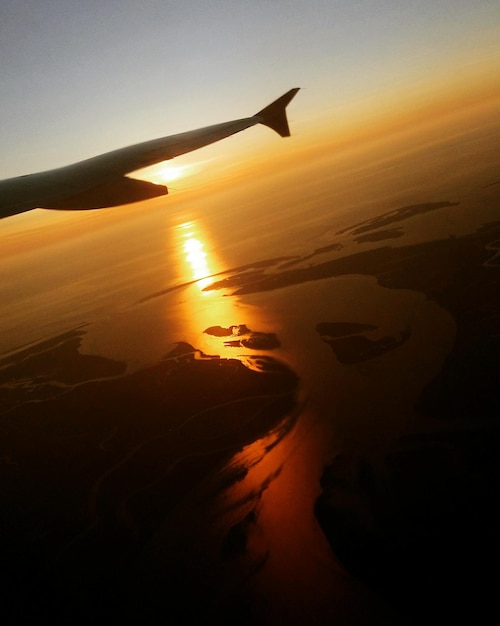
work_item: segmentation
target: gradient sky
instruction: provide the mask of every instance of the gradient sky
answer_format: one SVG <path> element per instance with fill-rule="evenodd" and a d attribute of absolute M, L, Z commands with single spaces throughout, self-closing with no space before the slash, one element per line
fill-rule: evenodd
<path fill-rule="evenodd" d="M 353 123 L 369 124 L 380 111 L 392 116 L 403 111 L 424 111 L 446 99 L 450 105 L 500 93 L 500 6 L 497 0 L 349 0 L 143 0 L 85 0 L 2 0 L 0 7 L 0 107 L 2 123 L 0 138 L 0 179 L 68 164 L 124 145 L 250 115 L 293 86 L 304 87 L 290 108 L 292 130 L 301 147 L 320 131 L 334 136 Z M 258 128 L 224 142 L 223 152 L 242 160 L 245 152 L 283 149 L 267 129 Z M 195 159 L 213 158 L 218 153 L 199 151 Z"/>

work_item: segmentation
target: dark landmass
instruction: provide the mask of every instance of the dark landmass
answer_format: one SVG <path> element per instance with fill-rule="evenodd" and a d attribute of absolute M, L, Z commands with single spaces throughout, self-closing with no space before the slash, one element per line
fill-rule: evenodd
<path fill-rule="evenodd" d="M 161 589 L 146 589 L 140 577 L 141 563 L 157 533 L 172 528 L 183 540 L 175 546 L 182 555 L 182 541 L 191 541 L 174 522 L 176 508 L 191 493 L 207 481 L 213 494 L 242 478 L 246 468 L 224 473 L 223 465 L 243 447 L 274 430 L 278 438 L 286 435 L 294 422 L 298 378 L 288 367 L 268 357 L 255 357 L 263 361 L 260 369 L 248 369 L 240 361 L 206 356 L 188 344 L 181 343 L 153 367 L 103 380 L 103 361 L 98 358 L 83 361 L 88 382 L 78 368 L 81 356 L 76 349 L 82 332 L 75 331 L 26 350 L 21 360 L 31 373 L 35 357 L 40 371 L 79 370 L 78 382 L 57 396 L 44 393 L 42 382 L 33 394 L 36 401 L 13 402 L 0 421 L 0 457 L 2 580 L 1 593 L 5 623 L 24 624 L 34 620 L 86 624 L 108 618 L 113 624 L 132 615 L 139 623 L 148 603 L 168 604 L 165 610 L 174 623 L 185 623 L 186 616 L 200 615 L 201 604 L 184 605 L 186 592 L 201 602 L 214 593 L 208 576 L 196 581 L 196 569 L 189 567 L 184 580 L 166 557 L 162 567 Z M 237 551 L 245 517 L 220 549 L 227 556 Z M 18 373 L 22 363 L 11 357 L 12 372 Z M 213 496 L 205 504 L 210 509 Z"/>
<path fill-rule="evenodd" d="M 125 372 L 126 364 L 96 355 L 84 355 L 79 352 L 80 344 L 85 332 L 81 327 L 28 347 L 0 360 L 0 413 L 27 400 L 35 401 L 50 398 L 77 383 L 92 379 L 109 378 L 121 375 Z"/>
<path fill-rule="evenodd" d="M 243 347 L 254 350 L 273 350 L 281 345 L 275 333 L 270 333 L 256 332 L 251 330 L 245 325 L 233 325 L 228 328 L 224 328 L 220 326 L 215 326 L 205 329 L 204 333 L 218 337 L 233 337 L 235 338 L 224 342 L 225 347 Z"/>
<path fill-rule="evenodd" d="M 339 274 L 324 272 L 330 262 L 293 270 L 288 269 L 294 266 L 301 264 L 308 260 L 325 253 L 339 251 L 344 247 L 341 243 L 336 242 L 315 249 L 311 254 L 295 257 L 283 257 L 279 259 L 272 259 L 241 268 L 235 268 L 229 272 L 222 272 L 222 274 L 232 274 L 224 279 L 212 283 L 204 288 L 205 291 L 227 288 L 240 288 L 232 295 L 238 295 L 260 291 L 274 289 L 311 280 L 316 280 Z M 385 226 L 445 207 L 456 206 L 460 203 L 446 201 L 406 206 L 348 228 L 337 232 L 338 236 L 345 233 L 358 234 L 369 232 L 370 234 L 355 239 L 358 243 L 367 242 L 373 242 L 402 236 L 404 232 L 399 228 L 376 232 L 371 232 Z M 346 259 L 355 259 L 357 254 L 332 261 L 333 264 Z M 273 268 L 278 271 L 272 274 L 265 274 L 268 268 Z M 364 270 L 356 271 L 355 273 L 370 273 L 367 265 Z M 306 279 L 305 274 L 310 271 L 312 275 Z M 246 269 L 254 269 L 251 273 Z M 339 273 L 354 273 L 340 271 Z M 365 257 L 361 259 L 362 265 Z M 155 297 L 161 293 L 150 296 Z"/>
<path fill-rule="evenodd" d="M 471 623 L 487 623 L 498 611 L 496 600 L 499 577 L 496 572 L 500 551 L 500 508 L 498 497 L 500 490 L 500 386 L 498 382 L 500 343 L 500 272 L 498 246 L 500 238 L 500 221 L 486 224 L 468 235 L 395 248 L 387 246 L 319 263 L 309 267 L 286 268 L 255 279 L 232 277 L 236 295 L 260 292 L 341 275 L 360 274 L 375 276 L 381 285 L 392 289 L 410 289 L 422 292 L 451 313 L 457 328 L 455 343 L 439 374 L 425 387 L 415 408 L 426 417 L 427 433 L 407 437 L 382 450 L 337 457 L 325 471 L 322 481 L 323 493 L 317 501 L 316 515 L 332 549 L 349 572 L 388 599 L 401 612 L 403 623 L 444 623 L 467 620 Z M 344 363 L 383 348 L 397 347 L 405 336 L 376 344 L 359 334 L 375 329 L 322 323 L 316 329 L 340 353 L 345 350 Z M 405 208 L 386 218 L 385 224 L 442 207 L 452 203 L 436 203 Z M 357 226 L 358 233 L 383 225 L 381 221 L 371 221 Z"/>
<path fill-rule="evenodd" d="M 500 431 L 498 422 L 491 428 L 448 431 L 406 437 L 390 450 L 366 456 L 338 456 L 324 472 L 321 482 L 323 492 L 316 504 L 316 516 L 336 555 L 353 575 L 371 586 L 392 603 L 401 613 L 403 624 L 442 624 L 454 622 L 487 623 L 498 613 L 497 603 L 500 513 L 498 498 L 500 487 Z"/>
<path fill-rule="evenodd" d="M 485 623 L 498 613 L 496 598 L 499 577 L 496 571 L 500 552 L 498 495 L 500 491 L 500 387 L 498 383 L 500 344 L 500 272 L 496 260 L 500 222 L 492 222 L 465 236 L 395 249 L 383 248 L 325 264 L 317 272 L 365 273 L 375 275 L 381 285 L 391 288 L 408 288 L 421 291 L 447 309 L 454 317 L 457 327 L 455 344 L 438 376 L 425 388 L 416 406 L 419 412 L 437 420 L 424 422 L 428 432 L 405 437 L 390 447 L 369 452 L 336 457 L 324 473 L 321 483 L 323 491 L 316 504 L 316 516 L 335 553 L 349 572 L 376 590 L 399 609 L 404 624 L 464 622 Z"/>
<path fill-rule="evenodd" d="M 257 277 L 231 276 L 236 295 L 260 292 L 341 275 L 360 274 L 375 276 L 382 287 L 420 291 L 451 313 L 457 326 L 455 343 L 439 374 L 425 387 L 415 408 L 424 416 L 435 418 L 434 423 L 424 422 L 430 432 L 406 438 L 376 453 L 339 457 L 326 469 L 322 482 L 323 494 L 318 500 L 315 513 L 333 549 L 348 571 L 384 596 L 401 611 L 403 623 L 444 623 L 466 619 L 471 623 L 485 623 L 499 612 L 495 604 L 498 575 L 500 507 L 498 501 L 500 470 L 498 451 L 500 443 L 500 386 L 498 382 L 500 343 L 500 272 L 498 246 L 500 238 L 500 221 L 487 224 L 467 235 L 396 248 L 386 246 L 306 267 L 289 267 Z M 375 348 L 396 347 L 405 336 L 375 345 L 359 334 L 375 329 L 322 323 L 316 329 L 333 346 L 348 351 L 343 360 L 355 360 Z M 385 218 L 385 223 L 443 207 L 452 203 L 436 203 L 403 209 Z M 379 220 L 358 225 L 357 233 L 382 225 Z"/>
<path fill-rule="evenodd" d="M 476 233 L 460 239 L 454 238 L 395 248 L 387 246 L 361 252 L 312 265 L 306 268 L 299 268 L 257 276 L 235 275 L 228 279 L 207 286 L 205 290 L 225 288 L 230 286 L 238 288 L 231 295 L 243 295 L 273 290 L 312 281 L 350 274 L 362 274 L 376 277 L 385 286 L 396 288 L 412 288 L 422 291 L 437 301 L 446 287 L 446 281 L 467 265 L 467 259 L 462 255 L 474 247 L 475 257 L 474 262 L 480 258 L 484 262 L 490 254 L 485 254 L 484 241 L 476 242 L 480 236 Z M 438 262 L 437 272 L 431 272 L 431 262 Z M 427 261 L 428 255 L 432 259 Z"/>
<path fill-rule="evenodd" d="M 219 326 L 213 326 L 204 330 L 203 332 L 212 336 L 221 337 L 227 337 L 232 335 L 233 333 L 231 327 L 230 328 L 226 328 Z"/>
<path fill-rule="evenodd" d="M 279 270 L 283 270 L 298 264 L 303 264 L 307 260 L 313 258 L 318 255 L 341 250 L 344 246 L 340 243 L 334 243 L 316 249 L 309 255 L 299 257 L 295 257 L 291 260 L 285 263 L 283 263 L 279 266 Z"/>
<path fill-rule="evenodd" d="M 227 461 L 246 445 L 274 431 L 274 442 L 265 445 L 263 455 L 291 430 L 296 418 L 297 377 L 285 366 L 268 355 L 254 355 L 251 370 L 236 360 L 208 356 L 182 342 L 155 366 L 127 375 L 124 364 L 80 354 L 81 328 L 6 358 L 0 364 L 3 410 L 0 426 L 0 464 L 3 615 L 8 623 L 52 622 L 88 624 L 100 619 L 149 623 L 164 614 L 172 624 L 195 623 L 199 616 L 222 614 L 228 623 L 251 623 L 249 606 L 232 602 L 234 586 L 243 584 L 269 557 L 267 546 L 249 541 L 258 534 L 258 497 L 269 485 L 265 482 L 249 496 L 244 513 L 238 510 L 228 531 L 214 538 L 214 551 L 228 567 L 211 576 L 219 566 L 205 561 L 193 540 L 197 527 L 213 521 L 212 500 L 247 474 L 246 466 L 226 468 Z M 491 575 L 498 561 L 500 405 L 498 374 L 500 299 L 498 253 L 500 222 L 493 222 L 468 235 L 399 248 L 383 247 L 296 269 L 275 259 L 233 270 L 232 276 L 208 288 L 234 288 L 236 294 L 260 292 L 335 276 L 358 274 L 374 276 L 386 288 L 419 290 L 448 310 L 457 322 L 456 342 L 441 372 L 424 391 L 416 408 L 444 431 L 404 438 L 389 449 L 336 457 L 324 475 L 315 513 L 332 548 L 348 571 L 394 603 L 408 621 L 444 623 L 466 617 L 471 623 L 486 623 L 494 613 L 498 575 Z M 348 362 L 356 363 L 402 345 L 408 334 L 372 340 L 362 335 L 377 330 L 373 326 L 346 322 L 321 322 L 316 330 Z M 452 204 L 434 203 L 403 208 L 348 230 L 357 234 Z M 244 326 L 212 327 L 205 332 L 241 345 L 255 335 L 255 345 L 275 334 L 255 333 Z M 189 497 L 205 508 L 205 516 L 178 514 Z"/>
<path fill-rule="evenodd" d="M 243 556 L 247 551 L 248 537 L 250 533 L 250 527 L 255 525 L 257 519 L 256 510 L 251 510 L 243 519 L 232 526 L 225 537 L 222 545 L 221 554 L 226 559 L 236 556 Z"/>
<path fill-rule="evenodd" d="M 246 272 L 249 270 L 255 270 L 252 275 L 258 275 L 262 274 L 265 268 L 274 266 L 294 258 L 289 256 L 280 257 L 258 261 L 235 268 L 232 271 L 240 273 L 241 272 Z M 140 299 L 136 304 L 142 304 L 167 294 L 184 288 L 190 285 L 196 284 L 202 279 L 196 279 L 190 281 L 174 285 L 153 293 Z M 225 271 L 211 275 L 213 277 L 228 273 Z"/>
<path fill-rule="evenodd" d="M 493 182 L 483 186 L 482 188 L 488 188 L 493 186 L 498 185 L 500 184 L 500 181 L 496 181 L 494 182 Z"/>
<path fill-rule="evenodd" d="M 343 245 L 339 243 L 334 243 L 315 249 L 315 250 L 312 256 L 319 254 L 322 254 L 333 251 L 338 251 L 342 249 Z"/>
<path fill-rule="evenodd" d="M 322 322 L 315 327 L 323 340 L 328 341 L 329 339 L 356 334 L 366 331 L 372 331 L 377 329 L 375 325 L 349 322 Z"/>
<path fill-rule="evenodd" d="M 223 280 L 216 281 L 204 287 L 203 291 L 208 291 L 222 289 L 227 289 L 231 288 L 236 287 L 240 284 L 243 277 L 251 282 L 260 280 L 261 278 L 265 276 L 264 270 L 256 270 L 249 272 L 237 273 L 222 279 Z"/>
<path fill-rule="evenodd" d="M 500 414 L 500 386 L 498 382 L 498 356 L 500 348 L 500 266 L 490 263 L 497 253 L 489 247 L 500 238 L 500 222 L 493 222 L 468 235 L 395 248 L 386 246 L 327 261 L 307 268 L 290 269 L 254 279 L 239 275 L 232 276 L 232 284 L 236 287 L 235 296 L 272 290 L 311 281 L 349 274 L 374 275 L 382 286 L 394 289 L 411 289 L 422 292 L 429 298 L 436 301 L 453 315 L 457 325 L 456 341 L 441 373 L 423 395 L 419 409 L 429 415 L 441 418 L 488 417 Z"/>
<path fill-rule="evenodd" d="M 410 338 L 411 332 L 409 328 L 402 332 L 400 337 L 385 336 L 379 339 L 370 339 L 362 335 L 351 335 L 344 337 L 334 337 L 323 334 L 325 325 L 332 325 L 334 324 L 320 323 L 317 328 L 322 340 L 330 346 L 338 359 L 341 363 L 349 365 L 365 361 L 382 355 L 389 351 L 397 348 Z M 358 326 L 366 326 L 371 329 L 370 325 L 365 325 L 361 324 Z"/>
<path fill-rule="evenodd" d="M 210 335 L 218 337 L 224 337 L 245 335 L 252 332 L 247 326 L 243 324 L 244 325 L 233 325 L 227 328 L 219 326 L 213 326 L 206 329 L 203 332 Z"/>
<path fill-rule="evenodd" d="M 79 350 L 85 331 L 79 327 L 70 331 L 28 347 L 0 360 L 0 384 L 19 379 L 30 379 L 37 378 L 46 382 L 53 380 L 63 383 L 71 384 L 84 381 L 91 377 L 108 377 L 122 374 L 125 369 L 125 364 L 95 355 L 82 355 Z"/>
<path fill-rule="evenodd" d="M 234 340 L 225 342 L 225 345 L 229 347 L 243 347 L 254 350 L 271 350 L 280 347 L 280 342 L 274 333 L 259 333 L 255 332 L 246 337 L 238 340 Z"/>
<path fill-rule="evenodd" d="M 487 249 L 493 253 L 492 255 L 485 263 L 486 266 L 500 266 L 500 240 L 497 240 L 487 245 Z"/>
<path fill-rule="evenodd" d="M 397 238 L 402 237 L 404 233 L 403 229 L 399 228 L 395 228 L 393 229 L 387 229 L 378 231 L 368 234 L 357 237 L 355 240 L 358 243 L 373 242 L 382 241 L 393 238 Z"/>
<path fill-rule="evenodd" d="M 352 234 L 359 234 L 383 227 L 401 221 L 408 219 L 415 216 L 437 210 L 441 208 L 456 206 L 460 203 L 446 201 L 444 202 L 437 202 L 405 206 L 376 217 L 359 223 L 346 229 L 340 231 L 336 234 L 342 234 L 349 232 Z"/>

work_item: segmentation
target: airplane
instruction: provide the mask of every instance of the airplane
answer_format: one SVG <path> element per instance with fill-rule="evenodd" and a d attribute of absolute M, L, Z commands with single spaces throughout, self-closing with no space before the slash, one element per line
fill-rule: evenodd
<path fill-rule="evenodd" d="M 264 124 L 283 137 L 291 136 L 285 109 L 300 88 L 293 88 L 251 117 L 239 119 L 140 143 L 112 151 L 66 166 L 46 171 L 0 180 L 0 219 L 38 208 L 62 210 L 83 210 L 98 209 L 136 202 L 168 194 L 166 186 L 127 177 L 128 173 L 181 155 L 218 141 L 257 124 Z"/>

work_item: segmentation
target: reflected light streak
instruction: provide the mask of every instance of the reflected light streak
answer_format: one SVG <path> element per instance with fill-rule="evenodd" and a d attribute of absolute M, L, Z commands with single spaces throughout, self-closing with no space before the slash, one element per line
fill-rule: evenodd
<path fill-rule="evenodd" d="M 181 238 L 183 241 L 182 247 L 185 261 L 191 280 L 197 281 L 197 285 L 203 295 L 207 294 L 202 290 L 213 282 L 207 254 L 205 250 L 205 245 L 201 239 L 197 237 L 193 227 L 195 225 L 191 222 L 180 224 Z"/>
<path fill-rule="evenodd" d="M 250 355 L 248 349 L 225 346 L 228 337 L 220 337 L 205 333 L 204 330 L 213 326 L 228 328 L 244 324 L 253 330 L 260 330 L 265 332 L 269 330 L 259 314 L 257 308 L 242 303 L 239 298 L 230 295 L 223 290 L 203 290 L 214 281 L 214 276 L 221 273 L 224 268 L 218 257 L 211 240 L 207 238 L 198 219 L 182 222 L 173 227 L 171 233 L 173 246 L 169 246 L 170 250 L 175 249 L 178 279 L 185 283 L 191 283 L 186 289 L 186 298 L 180 303 L 181 307 L 180 317 L 183 321 L 184 329 L 183 334 L 184 340 L 208 354 L 237 359 L 247 363 Z"/>

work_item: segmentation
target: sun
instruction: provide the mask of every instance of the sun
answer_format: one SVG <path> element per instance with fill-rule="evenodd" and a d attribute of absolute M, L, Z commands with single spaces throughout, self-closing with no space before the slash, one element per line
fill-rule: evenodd
<path fill-rule="evenodd" d="M 162 164 L 155 173 L 155 179 L 159 182 L 163 182 L 168 183 L 178 179 L 182 177 L 183 173 L 187 166 L 164 164 Z"/>
<path fill-rule="evenodd" d="M 152 183 L 164 185 L 181 178 L 186 175 L 191 166 L 187 164 L 180 165 L 164 162 L 134 171 L 132 177 L 141 180 L 145 180 Z"/>

